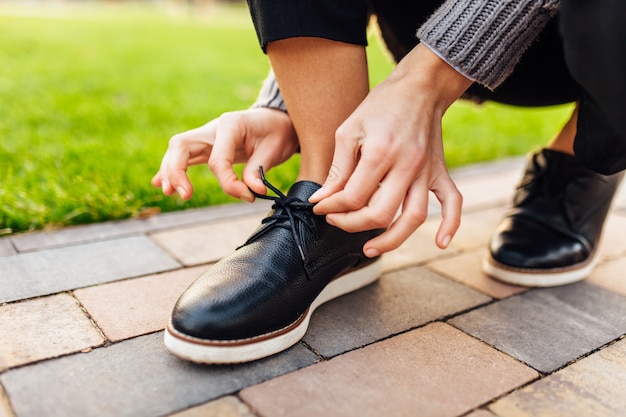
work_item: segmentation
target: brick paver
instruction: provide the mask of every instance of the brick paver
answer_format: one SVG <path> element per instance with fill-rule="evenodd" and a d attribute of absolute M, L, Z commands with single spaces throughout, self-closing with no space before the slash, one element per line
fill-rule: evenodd
<path fill-rule="evenodd" d="M 101 345 L 104 339 L 80 308 L 76 300 L 68 294 L 61 294 L 53 296 L 0 306 L 0 371 L 11 367 L 78 351 Z"/>
<path fill-rule="evenodd" d="M 445 324 L 437 323 L 340 356 L 328 362 L 324 362 L 241 391 L 241 397 L 262 415 L 275 417 L 284 416 L 297 417 L 330 415 L 337 416 L 401 416 L 405 415 L 436 416 L 450 416 L 462 414 L 537 377 L 536 372 L 492 348 Z"/>
<path fill-rule="evenodd" d="M 568 367 L 507 396 L 489 407 L 497 415 L 503 417 L 524 417 L 547 416 L 580 417 L 610 417 L 624 415 L 626 408 L 626 397 L 625 393 L 626 381 L 626 340 L 623 340 L 575 363 Z"/>
<path fill-rule="evenodd" d="M 77 290 L 73 292 L 108 339 L 112 341 L 117 341 L 164 329 L 166 325 L 174 305 L 180 295 L 199 275 L 207 267 L 196 267 L 155 275 L 118 282 Z"/>
<path fill-rule="evenodd" d="M 384 275 L 379 282 L 320 307 L 313 315 L 310 328 L 304 338 L 306 343 L 323 356 L 328 358 L 427 323 L 490 301 L 487 297 L 420 267 L 414 267 Z"/>
<path fill-rule="evenodd" d="M 162 214 L 153 217 L 0 237 L 0 417 L 214 416 L 234 417 L 411 415 L 453 417 L 584 416 L 624 417 L 626 376 L 626 282 L 623 271 L 626 266 L 626 182 L 620 190 L 604 234 L 597 268 L 585 282 L 553 289 L 528 289 L 502 284 L 482 275 L 481 264 L 490 235 L 506 209 L 525 162 L 520 158 L 452 171 L 465 200 L 461 229 L 447 250 L 437 248 L 433 239 L 440 222 L 440 208 L 433 197 L 429 202 L 429 219 L 401 248 L 384 256 L 380 281 L 322 306 L 315 312 L 304 340 L 283 353 L 253 363 L 224 366 L 200 366 L 177 359 L 166 351 L 161 337 L 172 307 L 182 290 L 213 262 L 230 253 L 250 235 L 272 203 L 265 201 Z"/>
<path fill-rule="evenodd" d="M 121 279 L 174 269 L 181 266 L 145 236 L 139 236 L 81 245 L 28 253 L 0 259 L 0 303 L 39 296 Z"/>
<path fill-rule="evenodd" d="M 255 215 L 225 222 L 212 224 L 153 234 L 152 239 L 169 252 L 184 265 L 190 266 L 214 262 L 230 254 L 248 238 L 260 223 L 262 216 Z"/>
<path fill-rule="evenodd" d="M 617 338 L 626 333 L 626 298 L 596 286 L 582 282 L 573 285 L 545 289 L 536 289 L 451 319 L 450 323 L 530 365 L 541 372 L 551 372 Z"/>
<path fill-rule="evenodd" d="M 318 357 L 299 344 L 285 353 L 264 360 L 237 366 L 197 366 L 178 359 L 166 351 L 162 343 L 163 333 L 157 333 L 137 338 L 102 349 L 96 349 L 91 352 L 48 361 L 23 368 L 14 369 L 0 375 L 0 381 L 5 388 L 19 417 L 66 417 L 70 416 L 95 417 L 126 417 L 159 416 L 191 407 L 239 390 L 244 387 L 260 382 L 314 363 Z"/>
<path fill-rule="evenodd" d="M 242 402 L 236 397 L 232 396 L 228 396 L 190 409 L 182 412 L 171 415 L 170 417 L 255 417 L 248 406 Z"/>
<path fill-rule="evenodd" d="M 428 263 L 426 267 L 479 291 L 491 297 L 501 299 L 526 291 L 527 288 L 518 286 L 510 285 L 497 281 L 486 276 L 482 271 L 482 262 L 488 252 L 484 249 L 480 249 L 462 253 L 458 255 L 443 259 L 438 259 Z"/>

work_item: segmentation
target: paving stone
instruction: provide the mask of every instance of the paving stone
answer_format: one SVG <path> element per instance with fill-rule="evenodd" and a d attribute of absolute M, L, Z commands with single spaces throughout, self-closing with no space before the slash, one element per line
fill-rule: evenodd
<path fill-rule="evenodd" d="M 626 258 L 622 257 L 604 263 L 600 263 L 592 272 L 587 279 L 587 281 L 610 290 L 619 294 L 626 296 L 626 279 L 623 272 L 626 270 Z"/>
<path fill-rule="evenodd" d="M 206 267 L 195 267 L 154 275 L 101 285 L 78 290 L 73 292 L 108 339 L 112 341 L 117 341 L 165 329 L 173 307 L 178 298 L 191 282 L 195 280 Z"/>
<path fill-rule="evenodd" d="M 50 294 L 91 285 L 144 275 L 179 268 L 178 263 L 146 237 L 139 236 L 75 246 L 17 255 L 6 258 L 0 258 L 0 303 Z"/>
<path fill-rule="evenodd" d="M 4 238 L 0 239 L 0 257 L 6 257 L 14 255 L 17 253 L 10 239 L 11 238 Z"/>
<path fill-rule="evenodd" d="M 606 260 L 615 258 L 626 254 L 626 239 L 624 239 L 624 235 L 626 232 L 626 217 L 618 214 L 612 213 L 608 218 L 604 228 L 599 248 L 599 255 L 601 259 Z"/>
<path fill-rule="evenodd" d="M 337 357 L 243 390 L 239 396 L 261 415 L 276 417 L 282 416 L 297 417 L 330 415 L 334 417 L 345 416 L 402 416 L 418 414 L 423 417 L 434 416 L 457 416 L 469 411 L 537 377 L 537 373 L 510 357 L 443 323 L 435 323 Z"/>
<path fill-rule="evenodd" d="M 227 366 L 201 366 L 180 360 L 167 352 L 162 341 L 163 336 L 161 332 L 125 341 L 105 348 L 96 349 L 89 353 L 78 354 L 7 371 L 0 375 L 0 380 L 11 399 L 16 414 L 20 417 L 124 417 L 161 416 L 189 408 L 237 391 L 243 388 L 314 363 L 317 357 L 300 343 L 285 352 L 266 359 L 246 364 Z"/>
<path fill-rule="evenodd" d="M 248 406 L 242 402 L 235 396 L 227 396 L 200 406 L 195 407 L 185 411 L 171 415 L 170 417 L 255 417 Z"/>
<path fill-rule="evenodd" d="M 78 351 L 103 344 L 104 339 L 86 316 L 74 298 L 67 294 L 60 294 L 53 296 L 0 306 L 0 370 L 32 362 Z"/>
<path fill-rule="evenodd" d="M 15 235 L 12 239 L 19 251 L 23 252 L 77 244 L 121 237 L 194 224 L 218 221 L 236 216 L 248 215 L 252 213 L 264 213 L 268 208 L 268 204 L 264 202 L 256 202 L 252 204 L 245 203 L 224 205 L 205 208 L 189 209 L 182 211 L 165 213 L 142 219 L 133 219 L 92 224 L 88 225 L 74 226 L 52 231 L 35 232 Z"/>
<path fill-rule="evenodd" d="M 436 246 L 434 238 L 435 234 L 430 234 L 419 229 L 409 237 L 400 247 L 393 251 L 386 253 L 383 257 L 383 263 L 382 270 L 386 272 L 419 264 L 431 259 L 449 255 L 458 252 L 454 249 L 450 248 L 443 250 Z"/>
<path fill-rule="evenodd" d="M 414 267 L 408 269 L 386 274 L 376 283 L 356 292 L 347 295 L 323 305 L 313 314 L 310 327 L 304 338 L 305 342 L 324 357 L 328 358 L 427 323 L 465 310 L 492 300 L 479 293 L 420 267 Z"/>
<path fill-rule="evenodd" d="M 526 287 L 515 286 L 506 284 L 493 279 L 487 276 L 482 270 L 482 264 L 487 252 L 485 249 L 480 249 L 429 262 L 426 266 L 432 270 L 479 291 L 493 298 L 501 299 L 527 290 Z"/>
<path fill-rule="evenodd" d="M 460 227 L 451 242 L 450 248 L 466 251 L 481 248 L 486 248 L 493 232 L 500 220 L 507 210 L 506 206 L 502 205 L 497 207 L 470 212 L 463 213 Z M 440 224 L 440 220 L 436 219 L 429 219 L 419 230 L 424 233 L 434 237 Z"/>
<path fill-rule="evenodd" d="M 151 238 L 180 261 L 185 267 L 214 262 L 230 254 L 247 239 L 258 226 L 262 218 L 261 214 L 218 223 L 152 234 Z"/>
<path fill-rule="evenodd" d="M 626 298 L 599 287 L 583 282 L 575 284 L 547 289 L 537 289 L 492 304 L 452 319 L 450 323 L 508 354 L 517 358 L 544 373 L 549 373 L 617 338 L 626 333 Z"/>
<path fill-rule="evenodd" d="M 452 172 L 452 177 L 464 198 L 463 203 L 464 210 L 470 210 L 497 205 L 508 204 L 512 198 L 514 190 L 522 175 L 525 162 L 523 158 L 517 158 L 504 160 L 491 164 L 485 164 L 482 169 L 478 166 Z"/>
<path fill-rule="evenodd" d="M 623 391 L 626 386 L 626 340 L 622 340 L 526 387 L 520 389 L 499 400 L 489 407 L 497 415 L 503 417 L 533 417 L 538 416 L 571 417 L 623 417 L 626 409 L 626 396 Z"/>

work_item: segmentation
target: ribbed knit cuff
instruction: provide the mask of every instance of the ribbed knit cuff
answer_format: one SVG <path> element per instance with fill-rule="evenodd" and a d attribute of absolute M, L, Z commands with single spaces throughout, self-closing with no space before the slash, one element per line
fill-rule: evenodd
<path fill-rule="evenodd" d="M 509 76 L 525 51 L 551 18 L 557 14 L 561 0 L 447 0 L 418 30 L 417 35 L 421 41 L 435 51 L 440 57 L 467 77 L 491 89 L 495 88 Z"/>
<path fill-rule="evenodd" d="M 262 107 L 276 109 L 287 113 L 287 109 L 275 77 L 272 70 L 265 80 L 255 102 L 251 107 L 256 108 Z"/>

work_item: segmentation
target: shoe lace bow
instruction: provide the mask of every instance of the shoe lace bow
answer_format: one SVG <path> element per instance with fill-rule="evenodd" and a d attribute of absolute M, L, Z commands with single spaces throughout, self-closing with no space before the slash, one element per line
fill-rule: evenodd
<path fill-rule="evenodd" d="M 241 247 L 245 246 L 254 241 L 275 227 L 282 227 L 290 230 L 294 241 L 297 246 L 307 280 L 311 280 L 310 272 L 307 265 L 308 263 L 304 242 L 298 228 L 298 223 L 304 226 L 309 230 L 315 230 L 316 227 L 310 212 L 314 204 L 302 200 L 296 197 L 291 197 L 284 194 L 277 188 L 270 183 L 265 177 L 263 169 L 260 165 L 259 170 L 261 179 L 265 186 L 276 194 L 275 196 L 259 194 L 250 189 L 255 197 L 273 201 L 272 210 L 271 214 L 262 220 L 263 226 L 258 229 Z"/>

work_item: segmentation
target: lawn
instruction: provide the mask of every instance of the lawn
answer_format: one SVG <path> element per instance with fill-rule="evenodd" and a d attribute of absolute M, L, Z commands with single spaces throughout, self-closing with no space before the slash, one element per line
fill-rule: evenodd
<path fill-rule="evenodd" d="M 165 197 L 150 185 L 150 179 L 158 167 L 169 138 L 174 134 L 200 125 L 226 111 L 245 108 L 251 104 L 268 69 L 266 58 L 260 51 L 247 12 L 240 7 L 222 7 L 201 19 L 188 14 L 171 15 L 155 6 L 99 6 L 89 3 L 75 10 L 24 9 L 0 5 L 0 180 L 0 234 L 131 217 L 158 210 L 165 211 L 232 202 L 219 188 L 215 179 L 205 167 L 195 167 L 189 170 L 197 192 L 191 201 L 184 202 L 174 197 Z M 539 109 L 520 109 L 489 103 L 480 106 L 458 102 L 444 118 L 444 135 L 448 162 L 451 167 L 525 153 L 542 144 L 553 135 L 567 118 L 570 106 Z M 369 51 L 372 85 L 381 80 L 392 68 L 372 32 Z M 296 176 L 298 160 L 294 159 L 269 173 L 269 179 L 285 190 Z"/>

